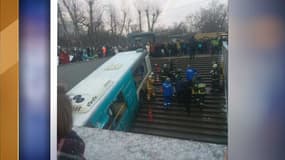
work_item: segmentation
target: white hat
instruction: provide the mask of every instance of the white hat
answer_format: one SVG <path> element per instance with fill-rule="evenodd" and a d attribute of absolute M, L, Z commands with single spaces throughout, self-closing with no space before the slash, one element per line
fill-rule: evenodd
<path fill-rule="evenodd" d="M 213 68 L 217 68 L 218 65 L 215 63 L 214 65 L 213 63 Z"/>

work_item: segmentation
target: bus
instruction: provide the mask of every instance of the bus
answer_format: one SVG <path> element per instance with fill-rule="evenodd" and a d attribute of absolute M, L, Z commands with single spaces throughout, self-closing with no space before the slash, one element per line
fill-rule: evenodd
<path fill-rule="evenodd" d="M 81 81 L 70 90 L 67 93 L 71 100 L 73 112 L 73 126 L 85 126 L 105 129 L 127 131 L 135 117 L 138 110 L 141 90 L 143 89 L 146 80 L 151 71 L 151 66 L 149 57 L 144 50 L 138 50 L 134 51 L 130 51 L 118 53 L 107 61 Z"/>

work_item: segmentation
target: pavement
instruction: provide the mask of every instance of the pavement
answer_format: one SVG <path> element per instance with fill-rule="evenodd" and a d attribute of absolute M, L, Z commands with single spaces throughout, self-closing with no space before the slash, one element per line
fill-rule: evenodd
<path fill-rule="evenodd" d="M 74 129 L 85 142 L 85 151 L 84 155 L 86 159 L 91 160 L 223 160 L 224 155 L 225 145 L 221 145 L 184 140 L 147 135 L 130 133 L 126 132 L 114 131 L 100 129 L 94 128 L 80 127 Z"/>
<path fill-rule="evenodd" d="M 64 85 L 67 91 L 74 87 L 77 83 L 78 83 L 95 70 L 102 64 L 110 58 L 111 57 L 106 57 L 108 58 L 102 58 L 88 61 L 84 62 L 78 62 L 67 64 L 62 65 L 58 66 L 58 83 Z"/>

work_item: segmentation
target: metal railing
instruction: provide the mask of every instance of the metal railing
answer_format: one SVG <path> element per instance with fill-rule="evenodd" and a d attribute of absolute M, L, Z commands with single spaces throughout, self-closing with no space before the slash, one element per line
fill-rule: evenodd
<path fill-rule="evenodd" d="M 229 54 L 228 49 L 228 42 L 224 41 L 222 46 L 222 50 L 223 66 L 223 74 L 224 84 L 224 88 L 226 103 L 226 110 L 228 107 L 228 52 Z"/>

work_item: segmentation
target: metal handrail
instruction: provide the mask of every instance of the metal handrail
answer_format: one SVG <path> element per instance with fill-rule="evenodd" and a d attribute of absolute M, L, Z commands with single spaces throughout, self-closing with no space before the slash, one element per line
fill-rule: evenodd
<path fill-rule="evenodd" d="M 127 108 L 126 107 L 126 105 L 127 104 L 123 103 L 119 106 L 121 106 L 119 110 L 112 121 L 109 127 L 107 128 L 110 130 L 112 128 L 113 124 L 118 118 L 121 113 L 122 113 L 123 109 Z"/>
<path fill-rule="evenodd" d="M 226 99 L 226 108 L 228 108 L 228 52 L 229 54 L 228 49 L 228 43 L 225 41 L 224 41 L 222 46 L 222 50 L 223 64 L 223 74 L 224 84 L 224 88 Z"/>

